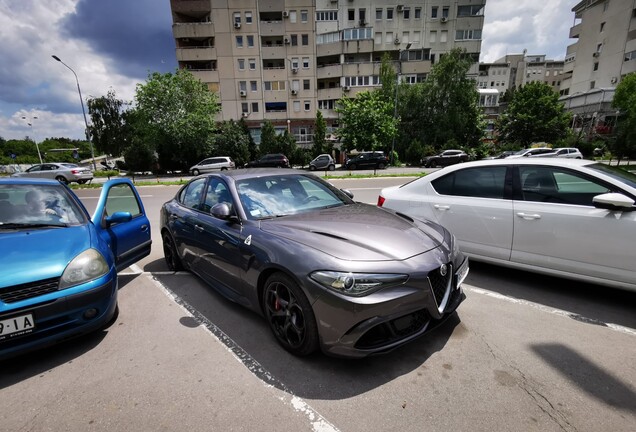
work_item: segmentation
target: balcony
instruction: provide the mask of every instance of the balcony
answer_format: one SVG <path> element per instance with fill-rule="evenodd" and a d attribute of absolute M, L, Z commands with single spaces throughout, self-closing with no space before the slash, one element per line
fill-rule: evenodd
<path fill-rule="evenodd" d="M 170 0 L 171 8 L 174 15 L 174 21 L 179 22 L 206 21 L 210 21 L 211 7 L 211 2 L 208 0 Z"/>
<path fill-rule="evenodd" d="M 571 28 L 569 34 L 569 38 L 579 38 L 580 36 L 582 25 L 582 23 L 579 23 L 572 27 Z"/>
<path fill-rule="evenodd" d="M 260 21 L 259 33 L 263 36 L 281 36 L 285 34 L 285 28 L 284 23 L 281 19 L 280 21 Z"/>
<path fill-rule="evenodd" d="M 177 61 L 183 62 L 196 61 L 201 61 L 212 60 L 217 58 L 216 48 L 210 47 L 189 47 L 187 48 L 177 48 L 176 53 Z"/>
<path fill-rule="evenodd" d="M 341 77 L 343 72 L 343 66 L 340 64 L 333 64 L 329 65 L 325 65 L 316 69 L 316 79 L 334 78 Z"/>
<path fill-rule="evenodd" d="M 215 32 L 213 23 L 209 22 L 197 22 L 195 23 L 176 23 L 172 25 L 173 35 L 175 39 L 186 38 L 207 38 L 215 36 Z"/>
<path fill-rule="evenodd" d="M 317 99 L 321 100 L 340 99 L 343 95 L 343 91 L 341 87 L 333 87 L 335 88 L 331 88 L 321 89 L 317 90 Z"/>

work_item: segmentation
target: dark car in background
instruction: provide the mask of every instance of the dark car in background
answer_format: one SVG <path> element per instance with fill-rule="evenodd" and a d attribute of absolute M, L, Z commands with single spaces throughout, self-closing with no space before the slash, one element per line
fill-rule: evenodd
<path fill-rule="evenodd" d="M 197 177 L 181 188 L 173 199 L 163 205 L 160 215 L 164 253 L 167 265 L 173 271 L 184 269 L 191 271 L 225 297 L 264 316 L 275 338 L 283 348 L 296 355 L 307 355 L 319 349 L 333 356 L 360 357 L 387 352 L 424 334 L 452 315 L 464 298 L 461 285 L 469 270 L 468 261 L 458 248 L 453 235 L 436 223 L 415 219 L 372 205 L 354 202 L 350 195 L 307 171 L 273 169 L 226 170 Z"/>
<path fill-rule="evenodd" d="M 358 154 L 347 160 L 343 166 L 344 169 L 356 170 L 357 169 L 385 169 L 389 164 L 389 159 L 380 151 L 375 151 L 371 152 L 363 152 Z"/>
<path fill-rule="evenodd" d="M 283 168 L 290 168 L 290 163 L 288 159 L 285 155 L 281 154 L 267 154 L 254 161 L 251 161 L 245 164 L 245 168 L 260 168 L 264 167 Z"/>
<path fill-rule="evenodd" d="M 439 154 L 423 158 L 421 161 L 421 165 L 425 167 L 429 167 L 434 168 L 439 167 L 443 167 L 459 163 L 469 161 L 469 155 L 461 150 L 446 150 Z"/>

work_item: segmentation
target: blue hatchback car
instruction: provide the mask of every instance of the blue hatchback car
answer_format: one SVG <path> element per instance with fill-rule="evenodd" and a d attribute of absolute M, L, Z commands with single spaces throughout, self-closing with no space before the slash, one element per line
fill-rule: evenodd
<path fill-rule="evenodd" d="M 116 317 L 118 282 L 117 273 L 150 253 L 151 243 L 150 224 L 138 193 L 129 179 L 115 179 L 105 183 L 94 214 L 92 218 L 77 196 L 65 185 L 54 180 L 7 178 L 0 181 L 0 360 L 24 353 L 102 328 Z"/>

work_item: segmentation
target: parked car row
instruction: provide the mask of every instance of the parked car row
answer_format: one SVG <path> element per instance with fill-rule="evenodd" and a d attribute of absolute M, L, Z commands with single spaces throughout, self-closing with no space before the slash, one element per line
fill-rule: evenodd
<path fill-rule="evenodd" d="M 73 163 L 64 163 L 46 162 L 48 163 L 37 164 L 32 166 L 25 171 L 13 173 L 10 177 L 25 177 L 30 178 L 53 179 L 66 184 L 73 182 L 83 184 L 90 181 L 94 178 L 92 169 L 86 167 L 82 167 Z"/>

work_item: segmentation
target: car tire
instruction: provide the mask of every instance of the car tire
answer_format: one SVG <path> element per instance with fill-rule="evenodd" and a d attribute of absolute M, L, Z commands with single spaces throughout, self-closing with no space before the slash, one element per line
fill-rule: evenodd
<path fill-rule="evenodd" d="M 58 182 L 59 182 L 63 184 L 67 184 L 69 183 L 67 179 L 63 176 L 60 175 L 55 178 Z"/>
<path fill-rule="evenodd" d="M 385 167 L 384 163 L 378 163 L 377 168 L 378 169 L 384 169 Z"/>
<path fill-rule="evenodd" d="M 221 171 L 225 171 L 229 168 L 226 167 L 221 167 Z"/>
<path fill-rule="evenodd" d="M 88 181 L 86 180 L 79 180 L 77 181 L 79 185 L 84 184 Z"/>
<path fill-rule="evenodd" d="M 311 164 L 309 168 L 310 170 L 311 171 L 316 171 L 316 166 L 312 165 Z"/>
<path fill-rule="evenodd" d="M 198 176 L 200 173 L 201 172 L 197 169 L 193 169 L 195 170 L 192 170 L 192 175 L 194 176 Z"/>
<path fill-rule="evenodd" d="M 353 170 L 355 170 L 357 168 L 356 164 L 352 164 L 348 166 L 348 169 Z"/>
<path fill-rule="evenodd" d="M 180 258 L 175 244 L 171 236 L 165 231 L 162 236 L 163 244 L 164 255 L 165 261 L 170 271 L 180 271 L 184 269 L 183 265 Z"/>
<path fill-rule="evenodd" d="M 307 356 L 318 349 L 318 332 L 314 313 L 308 300 L 298 285 L 288 276 L 280 272 L 271 275 L 266 281 L 262 299 L 264 314 L 273 333 L 277 340 L 284 349 L 297 356 Z"/>
<path fill-rule="evenodd" d="M 331 164 L 328 169 L 330 170 L 328 171 L 334 171 L 335 169 L 335 165 Z"/>
<path fill-rule="evenodd" d="M 433 160 L 434 161 L 431 161 L 429 165 L 430 165 L 431 168 L 437 168 L 438 164 L 437 161 Z"/>

